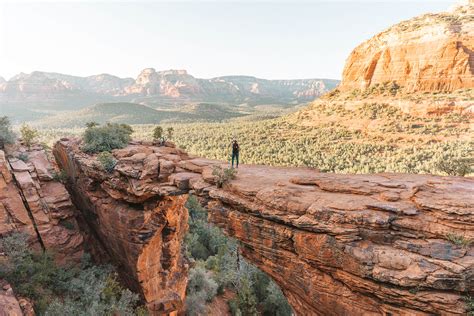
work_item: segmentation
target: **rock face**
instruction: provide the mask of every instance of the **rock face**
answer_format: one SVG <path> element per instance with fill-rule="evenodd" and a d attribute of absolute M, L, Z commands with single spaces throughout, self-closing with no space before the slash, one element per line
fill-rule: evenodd
<path fill-rule="evenodd" d="M 190 159 L 187 154 L 175 148 L 132 145 L 125 149 L 113 151 L 118 161 L 113 173 L 104 172 L 94 157 L 81 153 L 76 141 L 63 141 L 55 145 L 54 154 L 61 168 L 67 172 L 71 181 L 69 188 L 74 202 L 81 212 L 91 234 L 90 246 L 94 248 L 93 253 L 106 253 L 113 263 L 118 266 L 122 277 L 130 288 L 142 294 L 151 312 L 157 315 L 182 311 L 187 281 L 188 266 L 183 254 L 182 245 L 188 225 L 188 213 L 184 205 L 186 201 L 185 190 L 179 189 L 171 184 L 168 178 L 175 170 L 175 161 Z"/>
<path fill-rule="evenodd" d="M 125 93 L 140 96 L 159 96 L 173 98 L 181 98 L 195 100 L 216 100 L 230 102 L 257 102 L 261 99 L 270 100 L 274 102 L 306 101 L 311 100 L 321 95 L 334 87 L 339 82 L 335 80 L 317 79 L 295 80 L 268 80 L 247 76 L 230 76 L 218 77 L 210 79 L 199 79 L 190 75 L 184 70 L 170 70 L 157 72 L 154 68 L 149 68 L 142 71 L 136 80 L 134 84 L 129 87 L 125 88 Z"/>
<path fill-rule="evenodd" d="M 463 297 L 474 291 L 474 247 L 468 241 L 474 239 L 474 180 L 469 178 L 398 174 L 352 175 L 324 174 L 311 169 L 256 166 L 241 166 L 236 179 L 221 188 L 216 188 L 212 168 L 222 162 L 192 157 L 170 145 L 159 147 L 144 143 L 134 143 L 126 148 L 112 152 L 118 161 L 112 174 L 102 171 L 95 158 L 79 151 L 79 141 L 66 139 L 56 144 L 54 151 L 59 164 L 71 177 L 73 195 L 93 230 L 116 263 L 122 266 L 131 284 L 140 289 L 155 314 L 181 309 L 186 283 L 186 267 L 181 250 L 187 215 L 183 205 L 186 193 L 191 192 L 207 205 L 210 221 L 223 228 L 226 233 L 240 241 L 242 255 L 271 276 L 280 286 L 298 315 L 462 315 L 467 311 Z"/>
<path fill-rule="evenodd" d="M 453 91 L 459 89 L 474 88 L 474 2 L 470 0 L 468 4 L 454 8 L 450 12 L 423 15 L 400 23 L 377 35 L 355 48 L 347 60 L 344 70 L 340 90 L 364 89 L 388 82 L 395 82 L 406 91 Z"/>
<path fill-rule="evenodd" d="M 11 287 L 6 281 L 0 279 L 0 316 L 23 316 L 24 314 L 16 297 L 15 296 Z"/>
<path fill-rule="evenodd" d="M 21 147 L 12 153 L 12 158 L 6 158 L 4 152 L 0 150 L 0 235 L 6 235 L 16 231 L 23 232 L 29 235 L 32 246 L 39 250 L 43 248 L 54 254 L 55 259 L 59 264 L 79 262 L 83 253 L 83 238 L 79 231 L 75 216 L 75 210 L 68 193 L 63 184 L 54 177 L 55 172 L 44 150 L 38 146 L 28 150 Z M 14 157 L 21 156 L 23 160 Z"/>

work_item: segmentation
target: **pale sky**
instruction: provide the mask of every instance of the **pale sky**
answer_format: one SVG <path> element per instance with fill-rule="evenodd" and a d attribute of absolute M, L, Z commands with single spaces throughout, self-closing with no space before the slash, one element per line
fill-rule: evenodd
<path fill-rule="evenodd" d="M 413 1 L 300 1 L 296 0 L 278 1 L 149 1 L 120 2 L 106 1 L 63 1 L 33 2 L 0 0 L 0 75 L 7 79 L 20 72 L 47 71 L 83 76 L 104 73 L 135 78 L 142 69 L 152 67 L 158 70 L 173 69 L 185 69 L 195 77 L 204 78 L 226 75 L 250 75 L 271 79 L 322 78 L 340 79 L 346 58 L 355 46 L 393 24 L 423 13 L 444 11 L 456 1 L 423 0 Z"/>

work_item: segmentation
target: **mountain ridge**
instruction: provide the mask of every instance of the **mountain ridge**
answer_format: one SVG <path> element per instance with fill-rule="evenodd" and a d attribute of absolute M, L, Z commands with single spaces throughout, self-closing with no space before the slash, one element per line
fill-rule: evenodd
<path fill-rule="evenodd" d="M 311 101 L 337 86 L 339 80 L 322 79 L 272 80 L 262 79 L 251 76 L 225 76 L 206 79 L 197 78 L 191 75 L 185 70 L 171 70 L 157 71 L 153 68 L 145 68 L 135 79 L 129 78 L 122 78 L 108 74 L 101 74 L 83 77 L 51 72 L 35 71 L 29 74 L 21 73 L 6 81 L 0 80 L 0 105 L 3 115 L 11 116 L 16 121 L 22 121 L 40 118 L 52 112 L 79 110 L 98 103 L 106 103 L 125 102 L 138 103 L 161 109 L 176 109 L 193 103 L 206 102 L 215 102 L 227 105 L 233 105 L 247 104 L 251 106 L 274 104 L 289 107 Z"/>
<path fill-rule="evenodd" d="M 334 87 L 339 83 L 339 80 L 333 79 L 320 79 L 316 78 L 302 79 L 279 79 L 275 80 L 259 78 L 254 76 L 242 75 L 228 75 L 209 78 L 198 78 L 191 75 L 185 70 L 177 70 L 173 69 L 160 71 L 157 71 L 153 68 L 145 68 L 135 79 L 127 77 L 124 78 L 105 73 L 87 76 L 77 76 L 54 72 L 36 71 L 29 73 L 20 73 L 5 81 L 0 80 L 0 92 L 3 96 L 12 97 L 14 93 L 26 95 L 40 94 L 43 90 L 52 91 L 67 91 L 71 92 L 79 90 L 101 94 L 109 94 L 113 96 L 140 95 L 161 95 L 173 97 L 177 95 L 171 91 L 167 91 L 165 86 L 159 90 L 155 88 L 148 90 L 149 85 L 157 85 L 161 83 L 157 81 L 165 79 L 174 85 L 174 89 L 183 89 L 185 82 L 193 82 L 202 85 L 206 83 L 220 84 L 224 83 L 231 87 L 235 80 L 244 81 L 250 81 L 253 83 L 286 83 L 290 85 L 294 83 L 304 88 L 307 83 L 311 84 L 319 83 L 318 90 L 314 90 L 312 95 L 317 96 Z M 110 84 L 104 89 L 103 84 Z M 38 88 L 34 88 L 40 84 L 44 84 Z"/>

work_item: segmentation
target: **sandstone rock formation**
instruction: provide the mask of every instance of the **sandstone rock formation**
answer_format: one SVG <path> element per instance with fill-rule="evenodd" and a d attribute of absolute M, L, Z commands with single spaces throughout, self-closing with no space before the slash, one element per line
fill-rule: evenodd
<path fill-rule="evenodd" d="M 73 197 L 90 226 L 115 263 L 121 266 L 124 276 L 134 288 L 141 291 L 154 314 L 181 310 L 186 284 L 186 264 L 181 250 L 187 215 L 183 205 L 186 193 L 191 192 L 207 205 L 210 221 L 223 228 L 226 233 L 240 241 L 242 255 L 271 276 L 280 286 L 298 315 L 462 315 L 467 311 L 463 297 L 474 291 L 474 247 L 470 242 L 474 237 L 474 180 L 469 178 L 400 174 L 344 175 L 319 173 L 311 169 L 256 166 L 241 166 L 237 178 L 220 189 L 216 188 L 212 168 L 222 162 L 192 157 L 170 145 L 159 147 L 149 143 L 136 142 L 113 153 L 118 162 L 112 174 L 104 172 L 94 157 L 80 152 L 80 141 L 64 139 L 53 148 L 59 164 L 70 175 Z"/>
<path fill-rule="evenodd" d="M 25 316 L 16 297 L 15 296 L 11 287 L 6 281 L 0 279 L 0 316 Z"/>
<path fill-rule="evenodd" d="M 95 158 L 80 152 L 76 141 L 63 141 L 55 145 L 54 154 L 60 167 L 66 171 L 71 181 L 69 188 L 74 202 L 81 212 L 92 235 L 91 243 L 95 242 L 93 252 L 105 252 L 115 265 L 119 267 L 122 278 L 131 289 L 142 294 L 150 310 L 157 315 L 182 311 L 187 281 L 188 266 L 182 250 L 183 241 L 188 225 L 188 214 L 184 204 L 186 200 L 185 192 L 169 183 L 168 177 L 175 172 L 175 161 L 190 159 L 187 154 L 175 148 L 132 145 L 122 150 L 116 150 L 114 154 L 118 160 L 114 173 L 104 172 Z"/>
<path fill-rule="evenodd" d="M 387 82 L 395 82 L 406 91 L 453 91 L 459 89 L 474 88 L 474 4 L 472 0 L 468 4 L 454 8 L 451 12 L 423 15 L 400 23 L 377 35 L 355 48 L 347 60 L 343 73 L 343 79 L 339 89 L 344 90 L 363 89 Z"/>
<path fill-rule="evenodd" d="M 231 102 L 256 102 L 260 98 L 268 100 L 273 100 L 277 102 L 288 102 L 292 100 L 305 101 L 312 100 L 334 87 L 338 83 L 336 80 L 316 79 L 294 80 L 269 80 L 261 79 L 249 76 L 226 76 L 207 79 L 199 79 L 192 76 L 184 70 L 178 70 L 156 71 L 152 68 L 147 68 L 140 73 L 134 84 L 129 87 L 125 88 L 125 93 L 134 95 L 147 96 L 159 95 L 164 97 L 206 100 L 217 100 Z"/>
<path fill-rule="evenodd" d="M 83 238 L 79 231 L 75 216 L 76 211 L 63 184 L 54 176 L 56 172 L 48 159 L 46 152 L 40 147 L 34 147 L 30 149 L 20 147 L 11 151 L 11 157 L 7 158 L 4 152 L 0 150 L 0 235 L 6 235 L 16 231 L 23 232 L 29 235 L 33 247 L 39 250 L 43 248 L 51 252 L 58 263 L 79 262 L 83 253 Z"/>

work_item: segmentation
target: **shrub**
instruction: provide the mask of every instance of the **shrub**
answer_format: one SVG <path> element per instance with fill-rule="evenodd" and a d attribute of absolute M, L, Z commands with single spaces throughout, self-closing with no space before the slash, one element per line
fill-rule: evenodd
<path fill-rule="evenodd" d="M 446 239 L 453 243 L 453 244 L 464 247 L 468 247 L 473 241 L 471 239 L 467 238 L 464 236 L 453 233 L 449 233 L 446 235 Z"/>
<path fill-rule="evenodd" d="M 32 252 L 27 243 L 28 236 L 20 233 L 16 233 L 0 239 L 0 248 L 6 255 L 5 263 L 0 266 L 0 278 L 7 280 L 12 286 L 17 294 L 33 300 L 36 314 L 52 316 L 73 315 L 133 315 L 138 299 L 137 295 L 122 287 L 117 281 L 117 276 L 112 271 L 110 267 L 104 266 L 92 266 L 86 257 L 81 267 L 58 267 L 51 256 L 46 253 L 39 254 Z"/>
<path fill-rule="evenodd" d="M 205 299 L 208 303 L 213 299 L 217 292 L 217 288 L 218 286 L 216 282 L 212 278 L 211 274 L 202 267 L 195 267 L 190 270 L 189 275 L 189 279 L 187 289 L 187 293 L 196 293 L 201 291 L 205 293 Z"/>
<path fill-rule="evenodd" d="M 193 316 L 205 315 L 205 314 L 207 310 L 206 304 L 205 293 L 201 291 L 201 292 L 187 294 L 185 303 L 186 305 L 186 315 Z"/>
<path fill-rule="evenodd" d="M 99 123 L 92 121 L 90 122 L 88 122 L 85 124 L 86 128 L 92 128 L 100 125 Z"/>
<path fill-rule="evenodd" d="M 167 127 L 167 137 L 170 141 L 173 137 L 174 129 L 173 127 L 169 127 L 168 129 Z"/>
<path fill-rule="evenodd" d="M 240 282 L 240 286 L 237 290 L 237 301 L 238 307 L 242 314 L 243 315 L 258 315 L 257 308 L 257 299 L 253 290 L 250 280 L 244 277 Z"/>
<path fill-rule="evenodd" d="M 4 148 L 5 143 L 6 144 L 10 144 L 14 143 L 15 139 L 15 135 L 12 130 L 10 121 L 8 117 L 6 116 L 2 116 L 4 117 L 0 117 L 0 149 Z"/>
<path fill-rule="evenodd" d="M 29 159 L 29 157 L 27 153 L 23 152 L 18 155 L 18 159 L 24 162 L 27 162 Z"/>
<path fill-rule="evenodd" d="M 392 96 L 393 96 L 397 95 L 398 91 L 399 91 L 400 87 L 395 81 L 392 81 L 389 86 L 389 90 Z"/>
<path fill-rule="evenodd" d="M 66 220 L 62 220 L 59 222 L 59 226 L 60 225 L 65 228 L 69 230 L 75 230 L 76 228 L 74 224 L 74 223 L 71 222 Z"/>
<path fill-rule="evenodd" d="M 210 302 L 214 298 L 217 293 L 218 284 L 212 279 L 211 274 L 202 267 L 196 267 L 191 269 L 189 273 L 189 279 L 187 288 L 186 292 L 187 296 L 186 299 L 186 303 L 187 315 L 203 315 L 206 311 L 206 302 Z"/>
<path fill-rule="evenodd" d="M 153 138 L 154 140 L 158 140 L 162 139 L 163 135 L 163 128 L 160 126 L 156 126 L 153 130 Z"/>
<path fill-rule="evenodd" d="M 131 138 L 131 134 L 133 133 L 133 129 L 129 125 L 123 124 L 109 123 L 103 126 L 96 126 L 88 127 L 85 131 L 83 138 L 84 142 L 83 151 L 89 153 L 94 153 L 106 151 L 110 151 L 114 149 L 123 148 L 127 146 Z"/>
<path fill-rule="evenodd" d="M 474 316 L 474 297 L 468 296 L 464 297 L 464 298 L 466 305 L 466 311 L 468 316 Z"/>
<path fill-rule="evenodd" d="M 237 170 L 232 168 L 223 168 L 220 166 L 214 166 L 213 168 L 212 175 L 216 177 L 216 184 L 218 188 L 222 188 L 224 184 L 235 178 L 237 173 Z"/>
<path fill-rule="evenodd" d="M 27 124 L 23 124 L 21 128 L 20 127 L 21 138 L 23 142 L 26 146 L 30 147 L 37 138 L 39 135 L 38 131 L 36 129 L 32 128 L 28 125 Z"/>
<path fill-rule="evenodd" d="M 52 177 L 54 181 L 65 183 L 68 179 L 68 176 L 66 171 L 62 169 L 59 172 L 55 171 L 52 172 Z"/>
<path fill-rule="evenodd" d="M 436 163 L 436 168 L 440 171 L 449 175 L 454 176 L 464 176 L 473 172 L 472 167 L 473 163 L 471 159 L 461 158 L 448 158 L 444 157 Z"/>
<path fill-rule="evenodd" d="M 113 171 L 117 162 L 113 155 L 109 152 L 106 151 L 102 152 L 97 156 L 97 160 L 98 160 L 104 170 L 110 173 L 111 172 Z"/>
<path fill-rule="evenodd" d="M 292 310 L 290 306 L 287 302 L 281 290 L 274 282 L 270 282 L 266 290 L 268 296 L 264 299 L 263 304 L 263 315 L 267 316 L 288 316 L 292 315 Z"/>
<path fill-rule="evenodd" d="M 339 91 L 336 87 L 336 89 L 334 89 L 329 92 L 328 93 L 328 97 L 335 97 L 339 95 L 340 93 L 340 89 Z"/>

